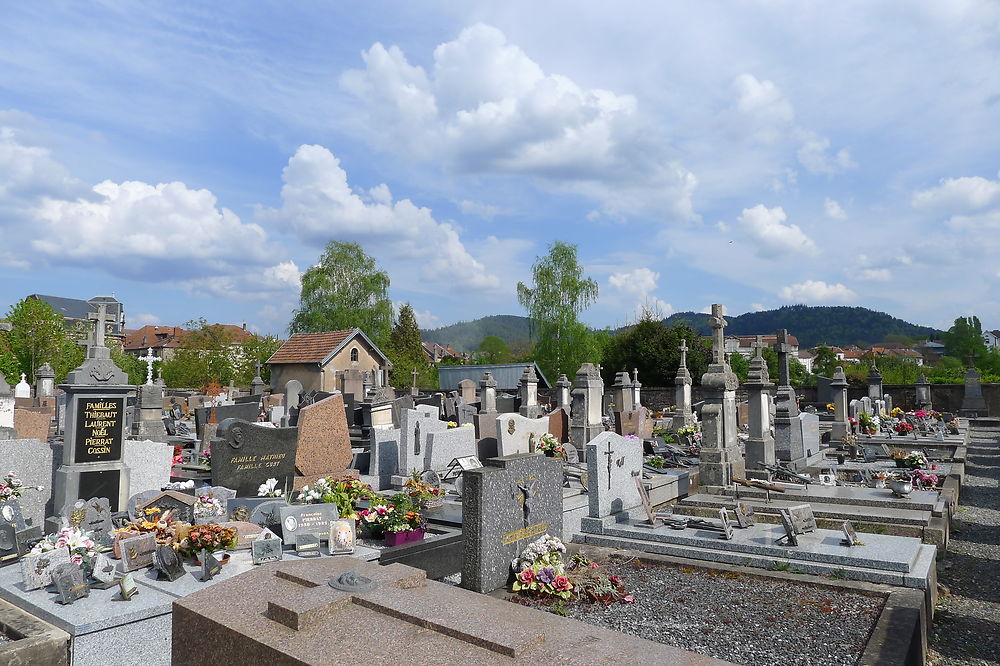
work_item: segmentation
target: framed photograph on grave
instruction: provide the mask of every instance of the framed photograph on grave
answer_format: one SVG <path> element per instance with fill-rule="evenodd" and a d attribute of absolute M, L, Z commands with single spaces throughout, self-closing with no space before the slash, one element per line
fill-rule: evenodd
<path fill-rule="evenodd" d="M 483 467 L 483 465 L 476 455 L 460 457 L 455 459 L 462 471 L 466 471 Z"/>
<path fill-rule="evenodd" d="M 89 588 L 86 582 L 86 577 L 82 567 L 78 564 L 70 562 L 59 565 L 52 573 L 52 578 L 58 594 L 58 604 L 69 605 L 79 599 L 89 596 Z"/>
<path fill-rule="evenodd" d="M 129 601 L 134 596 L 139 593 L 139 590 L 132 573 L 126 573 L 119 581 L 119 589 L 122 600 Z"/>
<path fill-rule="evenodd" d="M 154 554 L 154 561 L 157 571 L 157 578 L 164 577 L 172 583 L 185 575 L 185 570 L 179 554 L 175 551 L 171 545 L 161 545 L 156 547 Z"/>
<path fill-rule="evenodd" d="M 330 525 L 328 547 L 330 555 L 349 554 L 355 552 L 356 525 L 354 519 L 337 519 Z"/>
<path fill-rule="evenodd" d="M 26 529 L 26 524 L 24 520 L 20 503 L 15 499 L 0 502 L 0 524 L 11 525 L 15 531 L 20 531 Z"/>
<path fill-rule="evenodd" d="M 339 511 L 336 503 L 320 503 L 322 504 L 290 505 L 281 506 L 278 510 L 281 521 L 282 537 L 285 544 L 294 545 L 296 537 L 300 534 L 313 534 L 322 539 L 327 537 L 333 522 L 339 518 Z"/>

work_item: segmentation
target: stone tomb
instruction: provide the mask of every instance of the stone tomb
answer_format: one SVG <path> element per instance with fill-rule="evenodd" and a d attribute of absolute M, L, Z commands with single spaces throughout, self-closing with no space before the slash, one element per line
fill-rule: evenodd
<path fill-rule="evenodd" d="M 542 436 L 549 433 L 549 416 L 538 418 L 528 418 L 516 413 L 504 413 L 496 416 L 496 429 L 499 457 L 534 452 Z"/>
<path fill-rule="evenodd" d="M 352 457 L 351 442 L 347 421 L 343 396 L 338 393 L 300 408 L 298 418 L 298 444 L 295 457 L 295 467 L 298 474 L 304 476 L 319 475 L 336 475 L 351 466 Z"/>
<path fill-rule="evenodd" d="M 209 420 L 210 410 L 215 409 L 215 422 L 220 423 L 229 417 L 255 423 L 259 415 L 260 405 L 256 402 L 227 405 L 221 405 L 214 407 L 204 407 L 200 406 L 194 409 L 197 439 L 203 439 L 204 427 Z"/>
<path fill-rule="evenodd" d="M 276 478 L 280 488 L 291 489 L 295 471 L 297 429 L 265 427 L 236 419 L 227 419 L 218 426 L 217 435 L 211 444 L 212 484 L 235 489 L 240 497 L 256 497 L 259 486 L 269 478 Z"/>
<path fill-rule="evenodd" d="M 130 497 L 138 493 L 149 490 L 159 490 L 170 481 L 173 456 L 173 445 L 147 440 L 143 441 L 131 440 L 125 440 L 123 459 L 129 471 L 129 493 Z"/>
<path fill-rule="evenodd" d="M 341 557 L 274 563 L 216 585 L 212 590 L 197 591 L 175 602 L 173 617 L 174 662 L 195 666 L 234 663 L 306 664 L 339 661 L 358 653 L 358 636 L 364 636 L 363 659 L 369 663 L 462 663 L 485 664 L 654 663 L 664 665 L 705 666 L 724 663 L 714 659 L 489 597 L 426 579 L 426 572 L 400 564 L 379 566 Z"/>
<path fill-rule="evenodd" d="M 641 498 L 634 478 L 641 475 L 643 460 L 642 444 L 640 440 L 627 438 L 612 432 L 603 432 L 587 444 L 589 519 L 600 519 L 619 515 L 641 505 Z"/>
<path fill-rule="evenodd" d="M 391 488 L 392 477 L 397 474 L 399 465 L 400 436 L 401 430 L 397 428 L 372 428 L 370 432 L 370 441 L 369 474 L 372 478 L 372 485 L 377 490 L 386 490 Z"/>
<path fill-rule="evenodd" d="M 423 466 L 428 446 L 428 434 L 448 431 L 447 423 L 438 418 L 439 409 L 435 407 L 418 404 L 414 409 L 401 409 L 401 425 L 398 470 L 400 476 L 406 477 L 414 470 L 421 472 L 425 470 Z"/>
<path fill-rule="evenodd" d="M 511 576 L 510 563 L 530 543 L 545 534 L 562 536 L 563 500 L 562 490 L 563 468 L 559 461 L 539 454 L 522 454 L 488 459 L 483 467 L 463 471 L 462 523 L 464 539 L 464 560 L 461 586 L 479 592 L 490 592 L 507 584 Z"/>

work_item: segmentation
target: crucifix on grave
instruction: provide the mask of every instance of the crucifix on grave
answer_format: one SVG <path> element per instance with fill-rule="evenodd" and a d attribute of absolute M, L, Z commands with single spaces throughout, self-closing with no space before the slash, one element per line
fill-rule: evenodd
<path fill-rule="evenodd" d="M 612 470 L 614 451 L 613 451 L 611 442 L 609 441 L 607 444 L 607 450 L 605 454 L 607 457 L 608 479 L 608 489 L 610 490 L 612 486 Z"/>
<path fill-rule="evenodd" d="M 713 364 L 725 365 L 725 348 L 724 329 L 728 323 L 723 316 L 723 309 L 721 304 L 712 304 L 711 316 L 708 323 L 712 331 Z"/>
<path fill-rule="evenodd" d="M 145 356 L 138 357 L 138 360 L 145 362 L 147 365 L 147 376 L 146 385 L 152 385 L 153 381 L 153 365 L 155 361 L 160 360 L 154 355 L 153 355 L 151 347 L 149 347 Z"/>

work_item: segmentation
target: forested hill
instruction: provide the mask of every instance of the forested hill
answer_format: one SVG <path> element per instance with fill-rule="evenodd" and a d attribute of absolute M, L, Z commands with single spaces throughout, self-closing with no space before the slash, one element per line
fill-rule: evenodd
<path fill-rule="evenodd" d="M 914 339 L 938 338 L 942 332 L 933 328 L 915 325 L 882 312 L 861 307 L 792 305 L 773 310 L 754 312 L 726 318 L 728 323 L 724 333 L 731 335 L 769 334 L 783 327 L 798 338 L 800 347 L 805 348 L 821 344 L 838 345 L 855 344 L 861 347 L 884 341 L 888 335 L 903 335 Z M 707 314 L 680 311 L 663 320 L 669 325 L 682 321 L 706 335 L 710 333 Z"/>
<path fill-rule="evenodd" d="M 729 335 L 770 334 L 783 327 L 798 338 L 801 348 L 811 347 L 823 343 L 833 345 L 855 344 L 863 346 L 881 342 L 889 335 L 904 335 L 914 339 L 937 338 L 943 333 L 933 328 L 915 325 L 887 314 L 861 307 L 792 305 L 777 309 L 726 317 L 728 324 L 724 332 Z M 529 326 L 527 317 L 513 315 L 494 315 L 421 332 L 423 340 L 451 346 L 460 351 L 474 352 L 483 338 L 489 335 L 499 336 L 510 344 L 529 339 Z M 706 313 L 679 312 L 664 320 L 668 326 L 682 321 L 706 335 L 710 334 Z"/>
<path fill-rule="evenodd" d="M 494 335 L 503 339 L 509 344 L 529 339 L 529 323 L 526 317 L 514 315 L 493 315 L 466 322 L 462 322 L 436 329 L 421 331 L 423 341 L 450 346 L 459 351 L 466 352 L 476 351 L 484 337 Z"/>

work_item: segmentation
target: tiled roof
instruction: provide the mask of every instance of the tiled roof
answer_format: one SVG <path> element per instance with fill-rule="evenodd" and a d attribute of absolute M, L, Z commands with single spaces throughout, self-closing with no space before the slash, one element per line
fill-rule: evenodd
<path fill-rule="evenodd" d="M 147 325 L 139 329 L 128 329 L 124 330 L 125 337 L 123 348 L 130 351 L 136 350 L 174 348 L 180 346 L 180 339 L 184 332 L 180 327 Z"/>
<path fill-rule="evenodd" d="M 268 364 L 311 363 L 321 363 L 359 329 L 350 329 L 339 331 L 316 333 L 301 333 L 293 334 L 268 360 Z"/>

